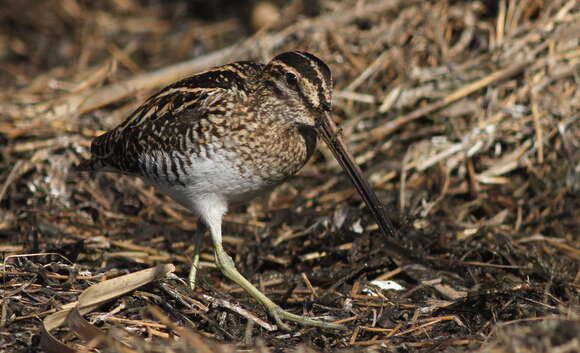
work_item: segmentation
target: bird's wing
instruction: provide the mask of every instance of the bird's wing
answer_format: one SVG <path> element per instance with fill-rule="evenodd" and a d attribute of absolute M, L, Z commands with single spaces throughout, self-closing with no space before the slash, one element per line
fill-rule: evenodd
<path fill-rule="evenodd" d="M 262 65 L 251 62 L 237 62 L 209 70 L 177 82 L 163 89 L 151 97 L 122 123 L 112 130 L 94 139 L 91 146 L 91 159 L 82 163 L 78 169 L 89 171 L 111 171 L 129 174 L 140 174 L 143 155 L 155 151 L 169 152 L 174 148 L 184 149 L 195 145 L 197 136 L 196 132 L 204 119 L 211 115 L 224 115 L 229 107 L 243 103 L 247 98 L 248 86 L 262 69 Z"/>

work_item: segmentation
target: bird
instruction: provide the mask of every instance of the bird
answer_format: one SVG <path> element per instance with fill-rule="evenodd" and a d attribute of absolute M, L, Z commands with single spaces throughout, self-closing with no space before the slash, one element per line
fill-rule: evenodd
<path fill-rule="evenodd" d="M 333 82 L 330 67 L 316 56 L 304 51 L 290 51 L 279 54 L 265 64 L 253 61 L 240 61 L 212 68 L 167 86 L 151 97 L 118 126 L 94 139 L 91 144 L 91 156 L 77 167 L 80 171 L 97 172 L 111 172 L 139 177 L 197 215 L 209 231 L 213 244 L 216 265 L 225 276 L 241 287 L 264 307 L 280 328 L 290 331 L 289 321 L 301 325 L 343 330 L 343 325 L 312 319 L 286 311 L 261 292 L 237 270 L 233 260 L 225 251 L 222 244 L 222 220 L 231 205 L 246 202 L 276 187 L 300 171 L 315 152 L 319 135 L 325 140 L 367 203 L 378 201 L 344 146 L 339 131 L 330 118 Z M 188 283 L 194 288 L 202 235 L 198 231 L 195 236 L 195 249 Z"/>

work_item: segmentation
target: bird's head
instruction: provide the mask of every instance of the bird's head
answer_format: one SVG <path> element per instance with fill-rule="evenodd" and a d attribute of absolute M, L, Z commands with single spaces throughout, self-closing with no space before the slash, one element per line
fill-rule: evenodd
<path fill-rule="evenodd" d="M 334 123 L 330 114 L 332 90 L 332 81 L 330 69 L 322 60 L 311 54 L 299 51 L 292 51 L 283 53 L 275 57 L 265 67 L 261 77 L 264 90 L 271 96 L 275 96 L 277 102 L 285 102 L 281 104 L 274 104 L 268 108 L 283 107 L 290 108 L 281 114 L 292 122 L 320 135 L 344 170 L 375 217 L 381 229 L 387 234 L 394 235 L 396 231 L 389 218 L 385 215 L 383 207 L 376 195 L 362 174 L 360 169 L 347 149 L 340 132 Z"/>
<path fill-rule="evenodd" d="M 283 53 L 273 58 L 265 67 L 262 76 L 262 83 L 266 89 L 275 95 L 278 102 L 284 102 L 283 105 L 291 108 L 291 111 L 284 115 L 295 123 L 312 127 L 316 126 L 316 120 L 331 111 L 332 81 L 330 69 L 322 60 L 311 54 L 300 51 L 292 51 Z"/>

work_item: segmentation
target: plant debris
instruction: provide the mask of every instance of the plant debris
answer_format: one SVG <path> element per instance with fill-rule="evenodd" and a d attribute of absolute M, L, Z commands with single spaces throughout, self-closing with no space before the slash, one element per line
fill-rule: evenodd
<path fill-rule="evenodd" d="M 25 353 L 47 348 L 42 321 L 78 301 L 80 294 L 103 282 L 159 265 L 174 264 L 176 273 L 113 297 L 81 316 L 100 333 L 93 340 L 66 324 L 51 331 L 51 336 L 74 350 L 95 349 L 113 352 L 554 352 L 580 352 L 580 89 L 580 5 L 577 0 L 419 1 L 386 0 L 248 1 L 43 1 L 23 0 L 4 3 L 0 14 L 0 250 L 2 254 L 0 330 L 0 351 Z M 91 139 L 118 124 L 156 90 L 180 78 L 213 66 L 239 60 L 266 60 L 286 50 L 307 50 L 324 59 L 332 70 L 335 83 L 333 117 L 351 151 L 399 230 L 394 237 L 386 238 L 328 150 L 323 145 L 299 176 L 263 197 L 231 211 L 225 218 L 224 244 L 241 272 L 284 308 L 300 314 L 347 325 L 347 332 L 298 327 L 292 332 L 278 331 L 262 307 L 223 277 L 213 264 L 213 253 L 209 239 L 204 242 L 198 285 L 193 293 L 184 282 L 192 256 L 196 217 L 135 178 L 104 173 L 92 175 L 74 173 L 74 166 L 87 157 Z M 391 242 L 412 254 L 416 261 L 392 255 Z"/>

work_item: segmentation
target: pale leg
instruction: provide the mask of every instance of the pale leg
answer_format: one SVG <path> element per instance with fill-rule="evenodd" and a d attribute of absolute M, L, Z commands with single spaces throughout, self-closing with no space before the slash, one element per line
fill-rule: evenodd
<path fill-rule="evenodd" d="M 290 330 L 289 326 L 282 321 L 285 320 L 293 321 L 306 326 L 314 326 L 333 329 L 346 329 L 341 325 L 327 323 L 320 321 L 311 319 L 285 311 L 267 297 L 238 272 L 232 259 L 224 250 L 221 243 L 214 243 L 216 263 L 224 275 L 241 287 L 253 297 L 267 309 L 270 315 L 276 322 L 279 327 L 285 330 Z"/>
<path fill-rule="evenodd" d="M 189 276 L 188 278 L 190 287 L 193 291 L 195 289 L 196 279 L 197 272 L 199 268 L 199 262 L 202 243 L 205 227 L 201 226 L 195 231 L 194 238 L 194 254 L 192 264 L 190 270 Z"/>
<path fill-rule="evenodd" d="M 225 199 L 219 195 L 215 194 L 198 195 L 194 203 L 194 209 L 200 216 L 210 231 L 214 247 L 216 264 L 225 276 L 240 286 L 254 298 L 265 307 L 271 316 L 282 329 L 288 330 L 291 328 L 281 320 L 293 321 L 299 324 L 307 326 L 314 326 L 335 329 L 344 329 L 345 327 L 341 325 L 327 323 L 293 314 L 284 310 L 268 298 L 238 272 L 233 261 L 229 255 L 224 251 L 222 243 L 222 234 L 221 230 L 223 217 L 227 210 L 227 203 Z"/>

